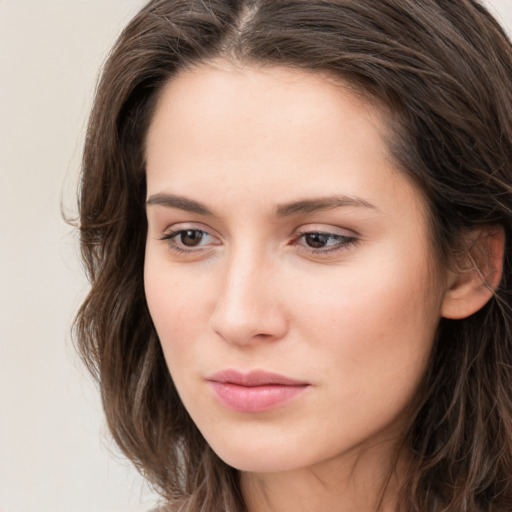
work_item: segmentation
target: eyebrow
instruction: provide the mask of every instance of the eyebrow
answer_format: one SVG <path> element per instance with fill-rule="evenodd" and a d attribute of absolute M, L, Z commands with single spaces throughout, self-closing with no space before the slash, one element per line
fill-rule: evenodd
<path fill-rule="evenodd" d="M 194 213 L 207 216 L 213 215 L 213 213 L 204 205 L 194 200 L 181 196 L 164 193 L 158 193 L 150 196 L 146 201 L 146 206 L 154 205 L 158 205 L 171 208 L 175 208 Z"/>
<path fill-rule="evenodd" d="M 281 217 L 294 215 L 301 213 L 312 213 L 342 207 L 352 207 L 365 208 L 380 211 L 377 207 L 363 199 L 358 197 L 344 196 L 334 196 L 330 197 L 325 197 L 300 200 L 278 205 L 276 209 L 276 215 Z M 165 193 L 157 193 L 149 197 L 146 202 L 146 206 L 155 205 L 178 209 L 207 216 L 212 216 L 213 212 L 205 205 L 197 201 L 181 196 Z"/>
<path fill-rule="evenodd" d="M 381 211 L 375 206 L 363 199 L 358 197 L 344 196 L 335 196 L 331 197 L 326 197 L 311 199 L 306 199 L 279 205 L 276 210 L 277 216 L 287 216 L 302 213 L 310 213 L 332 209 L 340 207 L 351 207 L 366 208 L 378 211 Z"/>

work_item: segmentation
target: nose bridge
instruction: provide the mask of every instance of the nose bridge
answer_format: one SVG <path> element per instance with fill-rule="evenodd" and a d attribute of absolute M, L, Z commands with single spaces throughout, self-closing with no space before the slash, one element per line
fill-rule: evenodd
<path fill-rule="evenodd" d="M 222 338 L 231 343 L 240 344 L 245 344 L 255 340 L 269 339 L 277 339 L 283 336 L 286 331 L 286 319 L 275 289 L 276 266 L 269 256 L 249 246 L 242 246 L 233 250 L 225 263 L 224 269 L 220 278 L 221 283 L 219 293 L 212 318 L 212 327 Z"/>

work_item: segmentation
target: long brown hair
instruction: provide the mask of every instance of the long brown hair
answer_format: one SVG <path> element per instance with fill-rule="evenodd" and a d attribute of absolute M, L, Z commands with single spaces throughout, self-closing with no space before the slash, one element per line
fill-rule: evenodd
<path fill-rule="evenodd" d="M 477 0 L 153 0 L 135 17 L 121 35 L 104 67 L 90 119 L 84 151 L 79 205 L 82 256 L 92 287 L 78 314 L 75 326 L 76 341 L 83 357 L 99 382 L 108 425 L 115 441 L 149 481 L 155 485 L 174 511 L 245 511 L 236 473 L 212 452 L 183 407 L 170 378 L 145 301 L 143 281 L 145 234 L 145 137 L 161 87 L 180 70 L 219 57 L 239 62 L 286 66 L 330 73 L 386 106 L 395 137 L 388 143 L 399 168 L 416 182 L 429 201 L 433 245 L 441 262 L 447 262 L 462 233 L 481 225 L 501 225 L 507 237 L 502 281 L 492 298 L 480 311 L 465 320 L 441 320 L 434 349 L 403 442 L 411 454 L 407 480 L 403 482 L 400 509 L 421 512 L 512 511 L 512 47 L 503 30 Z"/>

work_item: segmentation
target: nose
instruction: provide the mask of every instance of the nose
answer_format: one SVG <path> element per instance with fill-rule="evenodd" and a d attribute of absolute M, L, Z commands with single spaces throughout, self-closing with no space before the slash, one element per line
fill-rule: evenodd
<path fill-rule="evenodd" d="M 265 341 L 275 341 L 284 337 L 288 329 L 288 321 L 283 305 L 279 300 L 283 293 L 278 293 L 277 269 L 254 255 L 245 257 L 241 255 L 231 258 L 222 276 L 219 276 L 220 290 L 211 320 L 211 324 L 214 331 L 227 342 L 238 345 L 248 345 Z"/>

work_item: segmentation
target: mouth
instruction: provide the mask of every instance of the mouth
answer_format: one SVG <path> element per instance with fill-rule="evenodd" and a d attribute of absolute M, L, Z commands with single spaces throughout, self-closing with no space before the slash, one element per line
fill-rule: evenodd
<path fill-rule="evenodd" d="M 244 373 L 230 369 L 216 373 L 207 378 L 215 396 L 221 404 L 235 411 L 249 413 L 258 413 L 279 407 L 301 394 L 311 385 L 307 382 L 295 380 L 285 376 L 260 370 Z"/>

